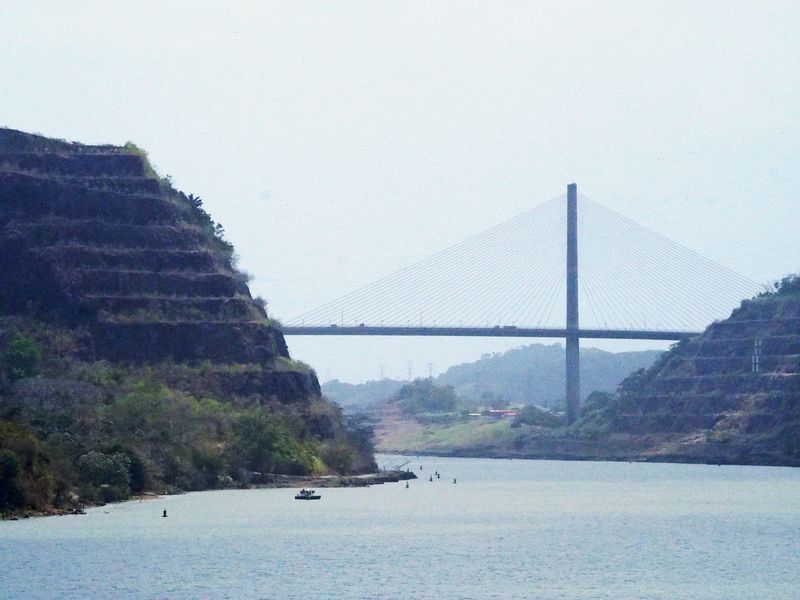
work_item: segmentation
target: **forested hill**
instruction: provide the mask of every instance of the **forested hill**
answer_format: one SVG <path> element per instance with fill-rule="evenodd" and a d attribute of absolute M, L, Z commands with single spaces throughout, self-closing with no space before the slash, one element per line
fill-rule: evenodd
<path fill-rule="evenodd" d="M 478 400 L 484 397 L 490 396 L 515 404 L 537 404 L 560 409 L 563 402 L 565 385 L 565 349 L 559 344 L 546 345 L 533 344 L 501 353 L 484 356 L 477 362 L 453 366 L 436 379 L 438 385 L 452 385 L 458 395 L 463 398 Z M 581 353 L 581 387 L 584 398 L 594 391 L 613 391 L 625 377 L 641 368 L 649 367 L 661 355 L 662 351 L 648 351 L 613 353 L 593 348 L 582 348 Z"/>
<path fill-rule="evenodd" d="M 478 361 L 453 366 L 433 380 L 439 386 L 452 386 L 461 400 L 477 405 L 498 404 L 539 404 L 559 409 L 563 403 L 565 383 L 565 351 L 561 344 L 532 344 L 500 353 L 485 355 Z M 584 397 L 595 391 L 613 391 L 624 378 L 637 370 L 651 366 L 662 353 L 661 351 L 647 351 L 614 353 L 592 348 L 583 348 L 581 352 L 581 385 Z M 404 382 L 386 379 L 362 384 L 349 384 L 334 380 L 322 384 L 325 395 L 343 406 L 367 406 L 386 399 L 402 387 Z"/>

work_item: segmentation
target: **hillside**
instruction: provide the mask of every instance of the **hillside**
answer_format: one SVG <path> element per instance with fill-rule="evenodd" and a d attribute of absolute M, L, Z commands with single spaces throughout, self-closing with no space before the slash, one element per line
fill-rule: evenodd
<path fill-rule="evenodd" d="M 675 346 L 652 367 L 625 379 L 618 395 L 586 412 L 583 430 L 595 428 L 610 435 L 642 436 L 651 439 L 662 454 L 689 459 L 701 456 L 716 456 L 725 461 L 800 464 L 800 276 L 794 276 L 777 283 L 774 290 L 744 302 L 725 320 L 713 323 L 700 336 Z"/>
<path fill-rule="evenodd" d="M 727 319 L 711 324 L 700 336 L 673 346 L 648 369 L 639 370 L 623 380 L 615 393 L 592 393 L 583 405 L 581 418 L 573 426 L 566 426 L 534 407 L 522 412 L 517 419 L 456 419 L 449 422 L 423 421 L 402 414 L 397 403 L 386 403 L 379 408 L 377 438 L 382 451 L 429 452 L 449 455 L 542 458 L 588 460 L 632 460 L 734 464 L 800 465 L 800 275 L 783 279 L 773 291 L 743 302 Z"/>
<path fill-rule="evenodd" d="M 502 353 L 486 355 L 476 362 L 453 366 L 435 380 L 438 385 L 450 385 L 461 398 L 478 403 L 487 396 L 512 405 L 537 404 L 561 410 L 563 406 L 565 383 L 565 350 L 561 344 L 544 345 L 540 344 L 531 344 Z M 657 350 L 613 353 L 594 348 L 582 348 L 581 353 L 581 386 L 584 397 L 595 391 L 614 391 L 621 380 L 636 370 L 652 365 L 663 352 Z"/>
<path fill-rule="evenodd" d="M 224 239 L 224 231 L 203 209 L 200 197 L 184 194 L 154 172 L 144 152 L 132 144 L 91 146 L 0 128 L 0 353 L 0 511 L 16 507 L 38 508 L 117 498 L 148 489 L 191 489 L 244 484 L 268 472 L 294 473 L 361 472 L 375 467 L 365 430 L 348 428 L 338 408 L 321 398 L 317 377 L 309 367 L 291 359 L 281 332 L 272 325 L 261 300 L 251 298 L 246 275 L 236 270 L 232 245 Z"/>
<path fill-rule="evenodd" d="M 562 345 L 531 344 L 501 353 L 487 354 L 477 361 L 453 366 L 433 380 L 437 386 L 452 386 L 463 403 L 478 408 L 490 404 L 519 406 L 532 403 L 560 409 L 563 403 L 565 383 L 565 352 Z M 648 351 L 613 353 L 593 348 L 583 348 L 581 352 L 581 378 L 584 397 L 595 391 L 613 392 L 620 382 L 632 372 L 651 366 L 663 352 Z M 335 380 L 323 383 L 324 394 L 344 407 L 367 407 L 385 400 L 402 387 L 403 382 L 386 379 L 360 384 L 348 384 Z"/>

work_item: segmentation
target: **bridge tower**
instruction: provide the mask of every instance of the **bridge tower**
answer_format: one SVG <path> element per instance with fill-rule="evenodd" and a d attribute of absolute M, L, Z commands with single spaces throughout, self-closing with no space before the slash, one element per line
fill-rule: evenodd
<path fill-rule="evenodd" d="M 568 422 L 573 423 L 579 415 L 580 399 L 579 313 L 578 308 L 578 265 L 577 214 L 577 185 L 573 183 L 567 186 L 567 231 L 566 308 L 566 405 Z"/>

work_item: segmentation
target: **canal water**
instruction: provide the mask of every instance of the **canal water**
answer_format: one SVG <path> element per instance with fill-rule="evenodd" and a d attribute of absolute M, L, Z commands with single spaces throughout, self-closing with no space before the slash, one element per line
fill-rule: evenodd
<path fill-rule="evenodd" d="M 0 598 L 412 598 L 663 599 L 800 598 L 800 470 L 786 468 L 438 458 L 379 455 L 379 463 L 388 467 L 404 463 L 419 476 L 406 490 L 404 482 L 360 489 L 323 489 L 321 501 L 294 501 L 295 490 L 281 489 L 213 491 L 118 504 L 87 510 L 87 515 L 0 522 Z"/>

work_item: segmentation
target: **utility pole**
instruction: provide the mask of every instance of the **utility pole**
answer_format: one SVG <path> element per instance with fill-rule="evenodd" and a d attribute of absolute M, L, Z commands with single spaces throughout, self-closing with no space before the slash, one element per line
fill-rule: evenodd
<path fill-rule="evenodd" d="M 756 338 L 754 342 L 752 358 L 752 373 L 759 373 L 761 369 L 760 368 L 760 362 L 762 346 L 762 341 L 760 338 Z"/>
<path fill-rule="evenodd" d="M 577 228 L 577 185 L 573 183 L 567 186 L 567 237 L 566 336 L 566 400 L 567 418 L 569 423 L 574 423 L 579 414 L 580 402 L 579 312 L 578 307 L 578 251 Z"/>

